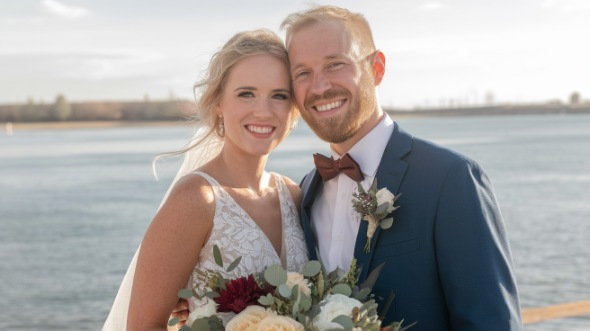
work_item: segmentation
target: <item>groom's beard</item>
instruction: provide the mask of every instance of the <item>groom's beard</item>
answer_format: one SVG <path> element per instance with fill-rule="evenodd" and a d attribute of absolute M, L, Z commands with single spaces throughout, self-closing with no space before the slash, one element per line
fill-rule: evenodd
<path fill-rule="evenodd" d="M 375 88 L 372 78 L 363 73 L 358 86 L 357 98 L 353 100 L 352 93 L 344 89 L 332 89 L 327 91 L 320 96 L 316 95 L 311 96 L 305 103 L 305 108 L 300 114 L 309 126 L 319 138 L 327 142 L 336 144 L 341 143 L 349 139 L 355 135 L 372 114 L 376 106 L 375 94 L 373 92 Z M 321 118 L 313 116 L 315 111 L 310 105 L 320 100 L 333 100 L 339 98 L 344 98 L 350 101 L 347 109 L 342 110 L 339 115 L 328 118 Z"/>

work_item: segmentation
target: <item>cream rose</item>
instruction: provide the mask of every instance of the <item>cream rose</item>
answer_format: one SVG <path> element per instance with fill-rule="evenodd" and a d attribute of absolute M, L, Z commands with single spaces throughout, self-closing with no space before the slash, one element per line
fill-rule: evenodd
<path fill-rule="evenodd" d="M 296 285 L 300 286 L 299 287 L 300 292 L 304 294 L 309 297 L 311 294 L 311 289 L 310 291 L 308 280 L 304 278 L 302 274 L 294 272 L 288 272 L 287 277 L 286 285 L 291 289 Z"/>
<path fill-rule="evenodd" d="M 334 328 L 342 328 L 340 324 L 331 322 L 333 319 L 340 315 L 351 316 L 353 307 L 361 307 L 362 303 L 359 301 L 341 294 L 334 294 L 327 297 L 325 305 L 322 306 L 319 314 L 315 317 L 313 322 L 315 327 L 319 330 L 326 330 Z"/>
<path fill-rule="evenodd" d="M 269 315 L 260 322 L 255 330 L 262 331 L 304 331 L 304 326 L 295 320 L 287 316 Z"/>
<path fill-rule="evenodd" d="M 237 315 L 230 320 L 227 324 L 225 328 L 226 331 L 253 331 L 258 330 L 258 326 L 261 321 L 269 315 L 272 314 L 262 307 L 254 305 L 249 306 Z"/>

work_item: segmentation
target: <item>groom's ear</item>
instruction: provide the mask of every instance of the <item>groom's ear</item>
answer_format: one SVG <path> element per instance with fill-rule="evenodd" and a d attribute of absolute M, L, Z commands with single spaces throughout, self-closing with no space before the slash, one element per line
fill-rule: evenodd
<path fill-rule="evenodd" d="M 381 51 L 377 50 L 374 55 L 373 61 L 373 69 L 374 73 L 375 85 L 376 86 L 380 85 L 381 82 L 385 73 L 385 56 Z"/>

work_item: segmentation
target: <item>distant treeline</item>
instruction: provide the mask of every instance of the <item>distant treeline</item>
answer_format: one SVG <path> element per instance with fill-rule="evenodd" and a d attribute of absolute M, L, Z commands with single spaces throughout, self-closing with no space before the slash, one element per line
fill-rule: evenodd
<path fill-rule="evenodd" d="M 9 122 L 46 122 L 69 121 L 176 121 L 183 120 L 195 114 L 195 105 L 194 101 L 182 100 L 153 101 L 146 99 L 142 101 L 110 101 L 69 103 L 63 95 L 58 95 L 54 103 L 50 104 L 29 102 L 23 104 L 5 105 L 0 105 L 0 123 Z M 590 101 L 583 101 L 579 98 L 579 94 L 574 93 L 569 104 L 563 104 L 559 102 L 551 102 L 540 104 L 525 104 L 461 107 L 448 108 L 412 109 L 383 109 L 393 115 L 430 116 L 458 116 L 491 115 L 536 114 L 565 114 L 590 113 Z"/>
<path fill-rule="evenodd" d="M 0 122 L 38 122 L 61 121 L 167 121 L 184 119 L 194 114 L 195 110 L 194 102 L 183 100 L 153 101 L 119 102 L 111 101 L 70 103 L 60 94 L 53 104 L 36 104 L 31 101 L 24 104 L 0 105 Z"/>

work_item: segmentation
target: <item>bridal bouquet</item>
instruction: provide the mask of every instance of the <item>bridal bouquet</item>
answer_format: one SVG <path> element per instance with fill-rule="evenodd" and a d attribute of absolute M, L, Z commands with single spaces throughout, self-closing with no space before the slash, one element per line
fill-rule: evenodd
<path fill-rule="evenodd" d="M 335 330 L 375 330 L 402 331 L 401 322 L 382 328 L 377 311 L 377 306 L 370 293 L 370 284 L 375 282 L 379 270 L 374 271 L 361 286 L 357 286 L 359 270 L 354 260 L 348 273 L 340 276 L 338 270 L 325 275 L 318 261 L 308 261 L 302 273 L 287 272 L 281 267 L 276 265 L 268 267 L 261 273 L 233 279 L 226 279 L 218 272 L 210 270 L 199 271 L 199 279 L 210 291 L 204 291 L 197 289 L 184 289 L 178 292 L 180 297 L 186 299 L 195 297 L 207 303 L 191 313 L 187 322 L 180 330 L 185 331 L 198 330 L 225 331 L 274 330 L 312 331 Z M 215 245 L 214 250 L 215 261 L 220 267 L 224 267 L 219 248 Z M 237 258 L 225 270 L 230 273 L 239 263 L 242 258 Z M 169 325 L 175 325 L 179 320 L 171 318 Z"/>

